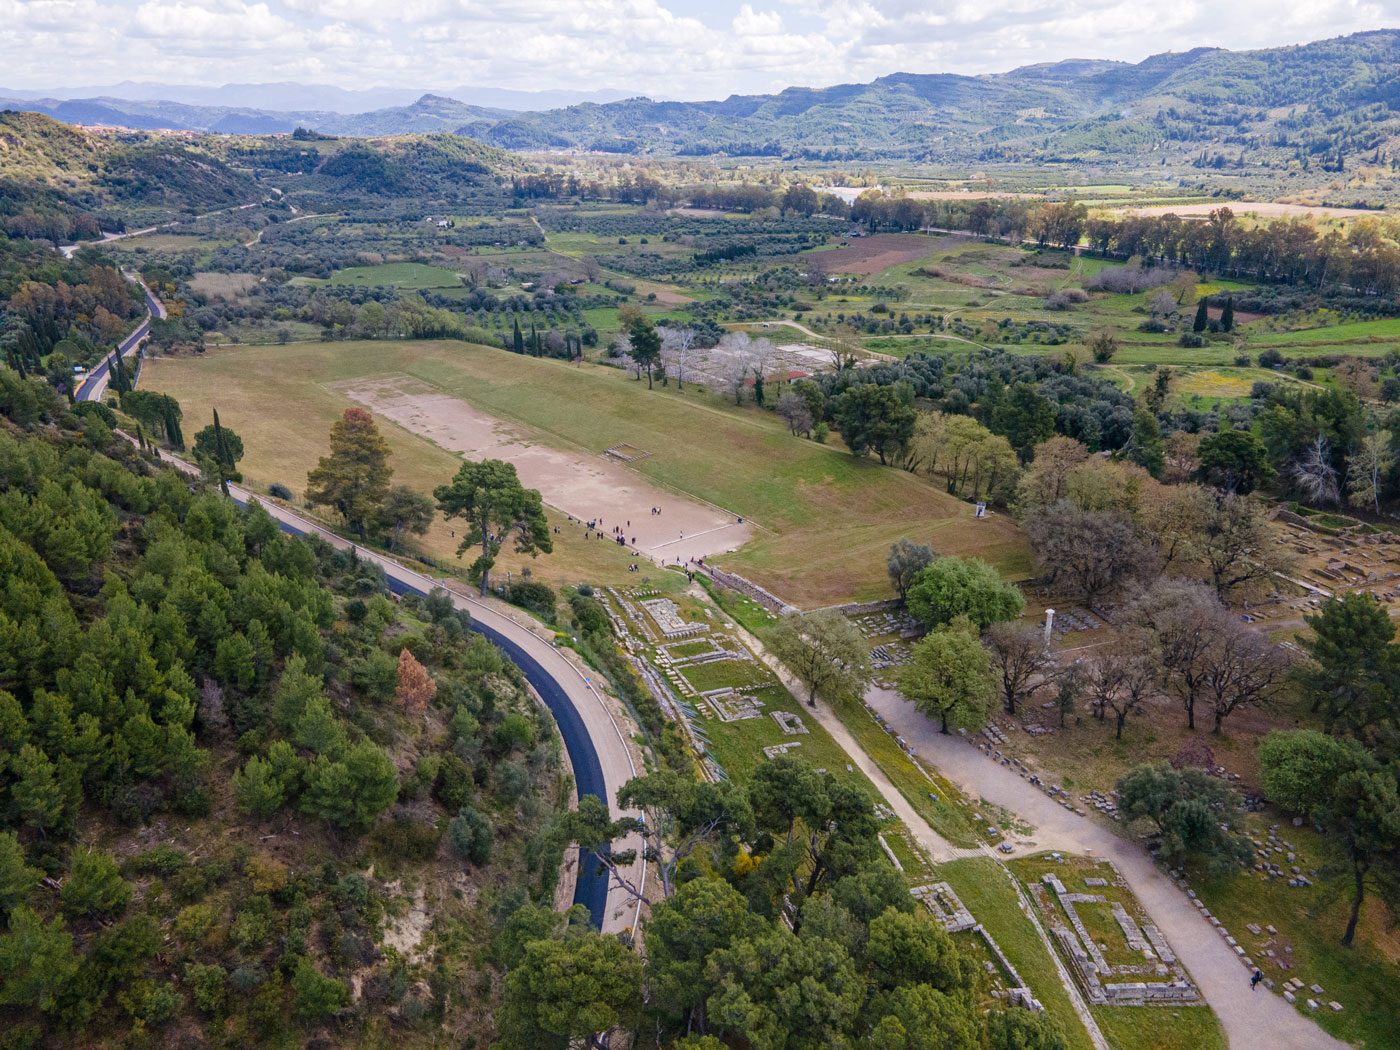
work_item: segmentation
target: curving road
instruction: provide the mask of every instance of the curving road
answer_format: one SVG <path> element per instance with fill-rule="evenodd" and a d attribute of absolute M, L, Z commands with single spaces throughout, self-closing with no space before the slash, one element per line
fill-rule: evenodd
<path fill-rule="evenodd" d="M 529 627 L 478 599 L 448 590 L 455 606 L 470 613 L 473 628 L 497 645 L 520 668 L 532 688 L 554 715 L 573 769 L 578 794 L 598 797 L 612 812 L 618 789 L 637 773 L 621 729 L 590 679 L 551 644 Z M 376 552 L 362 548 L 289 509 L 264 500 L 238 486 L 230 485 L 230 493 L 240 505 L 258 501 L 286 533 L 316 537 L 378 565 L 384 572 L 391 590 L 397 594 L 412 593 L 424 595 L 445 582 L 425 577 Z M 637 927 L 641 905 L 622 892 L 610 893 L 608 879 L 581 849 L 574 903 L 586 905 L 594 925 L 607 934 Z M 105 360 L 81 385 L 76 396 L 82 400 L 98 400 L 107 388 L 110 360 Z M 646 867 L 640 835 L 624 839 L 622 849 L 636 849 L 637 859 L 624 874 L 634 886 L 645 885 Z M 140 346 L 149 333 L 150 316 L 121 345 L 118 352 L 124 356 Z M 178 458 L 160 452 L 161 460 L 187 473 L 199 473 L 197 468 Z M 165 317 L 164 306 L 142 284 L 150 313 Z"/>

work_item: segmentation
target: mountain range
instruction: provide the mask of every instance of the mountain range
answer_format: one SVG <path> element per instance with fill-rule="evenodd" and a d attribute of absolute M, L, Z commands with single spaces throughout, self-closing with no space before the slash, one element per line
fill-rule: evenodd
<path fill-rule="evenodd" d="M 518 111 L 435 94 L 351 114 L 330 108 L 273 110 L 250 105 L 210 105 L 159 99 L 81 98 L 5 99 L 0 91 L 0 105 L 46 113 L 64 122 L 249 134 L 289 132 L 299 125 L 341 137 L 450 132 L 516 151 L 567 149 L 650 155 L 759 155 L 838 160 L 906 159 L 955 162 L 1143 159 L 1157 153 L 1174 158 L 1212 150 L 1220 155 L 1271 150 L 1278 157 L 1342 157 L 1382 149 L 1397 135 L 1396 110 L 1400 104 L 1400 30 L 1381 30 L 1297 46 L 1253 51 L 1206 48 L 1156 55 L 1138 63 L 1076 59 L 978 76 L 895 73 L 870 82 L 695 102 L 633 98 Z M 225 101 L 251 102 L 284 97 L 327 106 L 396 99 L 370 91 L 321 94 L 297 85 L 230 86 Z"/>

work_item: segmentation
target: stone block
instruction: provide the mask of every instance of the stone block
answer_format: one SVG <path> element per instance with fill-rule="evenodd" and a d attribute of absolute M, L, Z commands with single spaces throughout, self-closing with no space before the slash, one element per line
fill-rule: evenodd
<path fill-rule="evenodd" d="M 1320 1008 L 1320 1004 L 1315 1000 L 1310 998 L 1306 1000 L 1309 1010 L 1314 1011 L 1318 1010 Z"/>
<path fill-rule="evenodd" d="M 1328 1006 L 1335 1012 L 1340 1012 L 1343 1008 L 1342 1004 L 1336 1001 L 1329 1001 Z"/>
<path fill-rule="evenodd" d="M 1292 991 L 1284 991 L 1283 996 L 1288 1003 L 1292 1004 L 1296 1002 L 1296 997 Z"/>

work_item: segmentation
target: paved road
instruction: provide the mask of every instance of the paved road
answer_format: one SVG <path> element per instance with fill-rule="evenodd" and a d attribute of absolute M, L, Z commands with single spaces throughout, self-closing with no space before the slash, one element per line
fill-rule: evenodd
<path fill-rule="evenodd" d="M 572 765 L 578 794 L 595 795 L 612 811 L 618 789 L 637 773 L 621 731 L 590 679 L 548 641 L 523 624 L 529 620 L 522 612 L 519 620 L 469 596 L 449 591 L 456 606 L 470 612 L 473 627 L 503 649 L 554 715 Z M 300 535 L 316 535 L 340 549 L 354 549 L 357 555 L 381 566 L 394 593 L 426 593 L 443 582 L 417 574 L 389 558 L 351 543 L 304 517 L 269 501 L 259 501 L 285 531 Z M 581 854 L 574 902 L 586 905 L 596 926 L 608 934 L 636 927 L 641 907 L 620 891 L 611 890 L 605 877 Z M 635 886 L 644 886 L 646 869 L 639 835 L 623 840 L 622 848 L 637 850 L 638 858 L 625 874 Z M 95 401 L 107 387 L 107 361 L 80 387 L 78 398 Z M 120 352 L 125 355 L 141 344 L 149 328 L 149 319 L 123 343 Z M 258 497 L 238 486 L 230 485 L 231 496 L 242 505 Z M 193 474 L 198 470 L 183 460 L 161 453 L 161 458 L 177 468 Z M 164 317 L 164 308 L 146 289 L 148 308 Z"/>
<path fill-rule="evenodd" d="M 972 798 L 982 798 L 1023 817 L 1034 826 L 1034 848 L 1093 854 L 1113 861 L 1181 959 L 1221 1022 L 1232 1050 L 1344 1050 L 1349 1045 L 1334 1038 L 1273 993 L 1250 992 L 1248 974 L 1231 949 L 1141 847 L 1095 821 L 1065 809 L 1010 770 L 997 764 L 956 735 L 943 736 L 935 725 L 892 690 L 875 689 L 866 698 L 911 746 Z"/>

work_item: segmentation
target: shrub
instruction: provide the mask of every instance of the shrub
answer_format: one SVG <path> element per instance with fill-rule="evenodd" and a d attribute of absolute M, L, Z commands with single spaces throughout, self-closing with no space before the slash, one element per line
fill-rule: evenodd
<path fill-rule="evenodd" d="M 285 485 L 280 483 L 274 483 L 269 486 L 269 495 L 275 498 L 290 501 L 294 498 L 291 489 Z"/>
<path fill-rule="evenodd" d="M 204 1013 L 213 1014 L 221 1008 L 226 997 L 227 974 L 223 967 L 216 965 L 190 964 L 185 970 L 185 980 L 193 995 L 196 1007 Z"/>
<path fill-rule="evenodd" d="M 449 825 L 449 840 L 454 853 L 477 866 L 485 865 L 489 861 L 493 840 L 493 832 L 489 819 L 474 807 L 467 805 L 461 808 Z"/>
<path fill-rule="evenodd" d="M 309 959 L 301 957 L 297 962 L 291 982 L 294 998 L 293 1010 L 301 1018 L 314 1019 L 334 1013 L 348 1005 L 350 998 L 350 990 L 343 982 L 321 975 Z"/>

